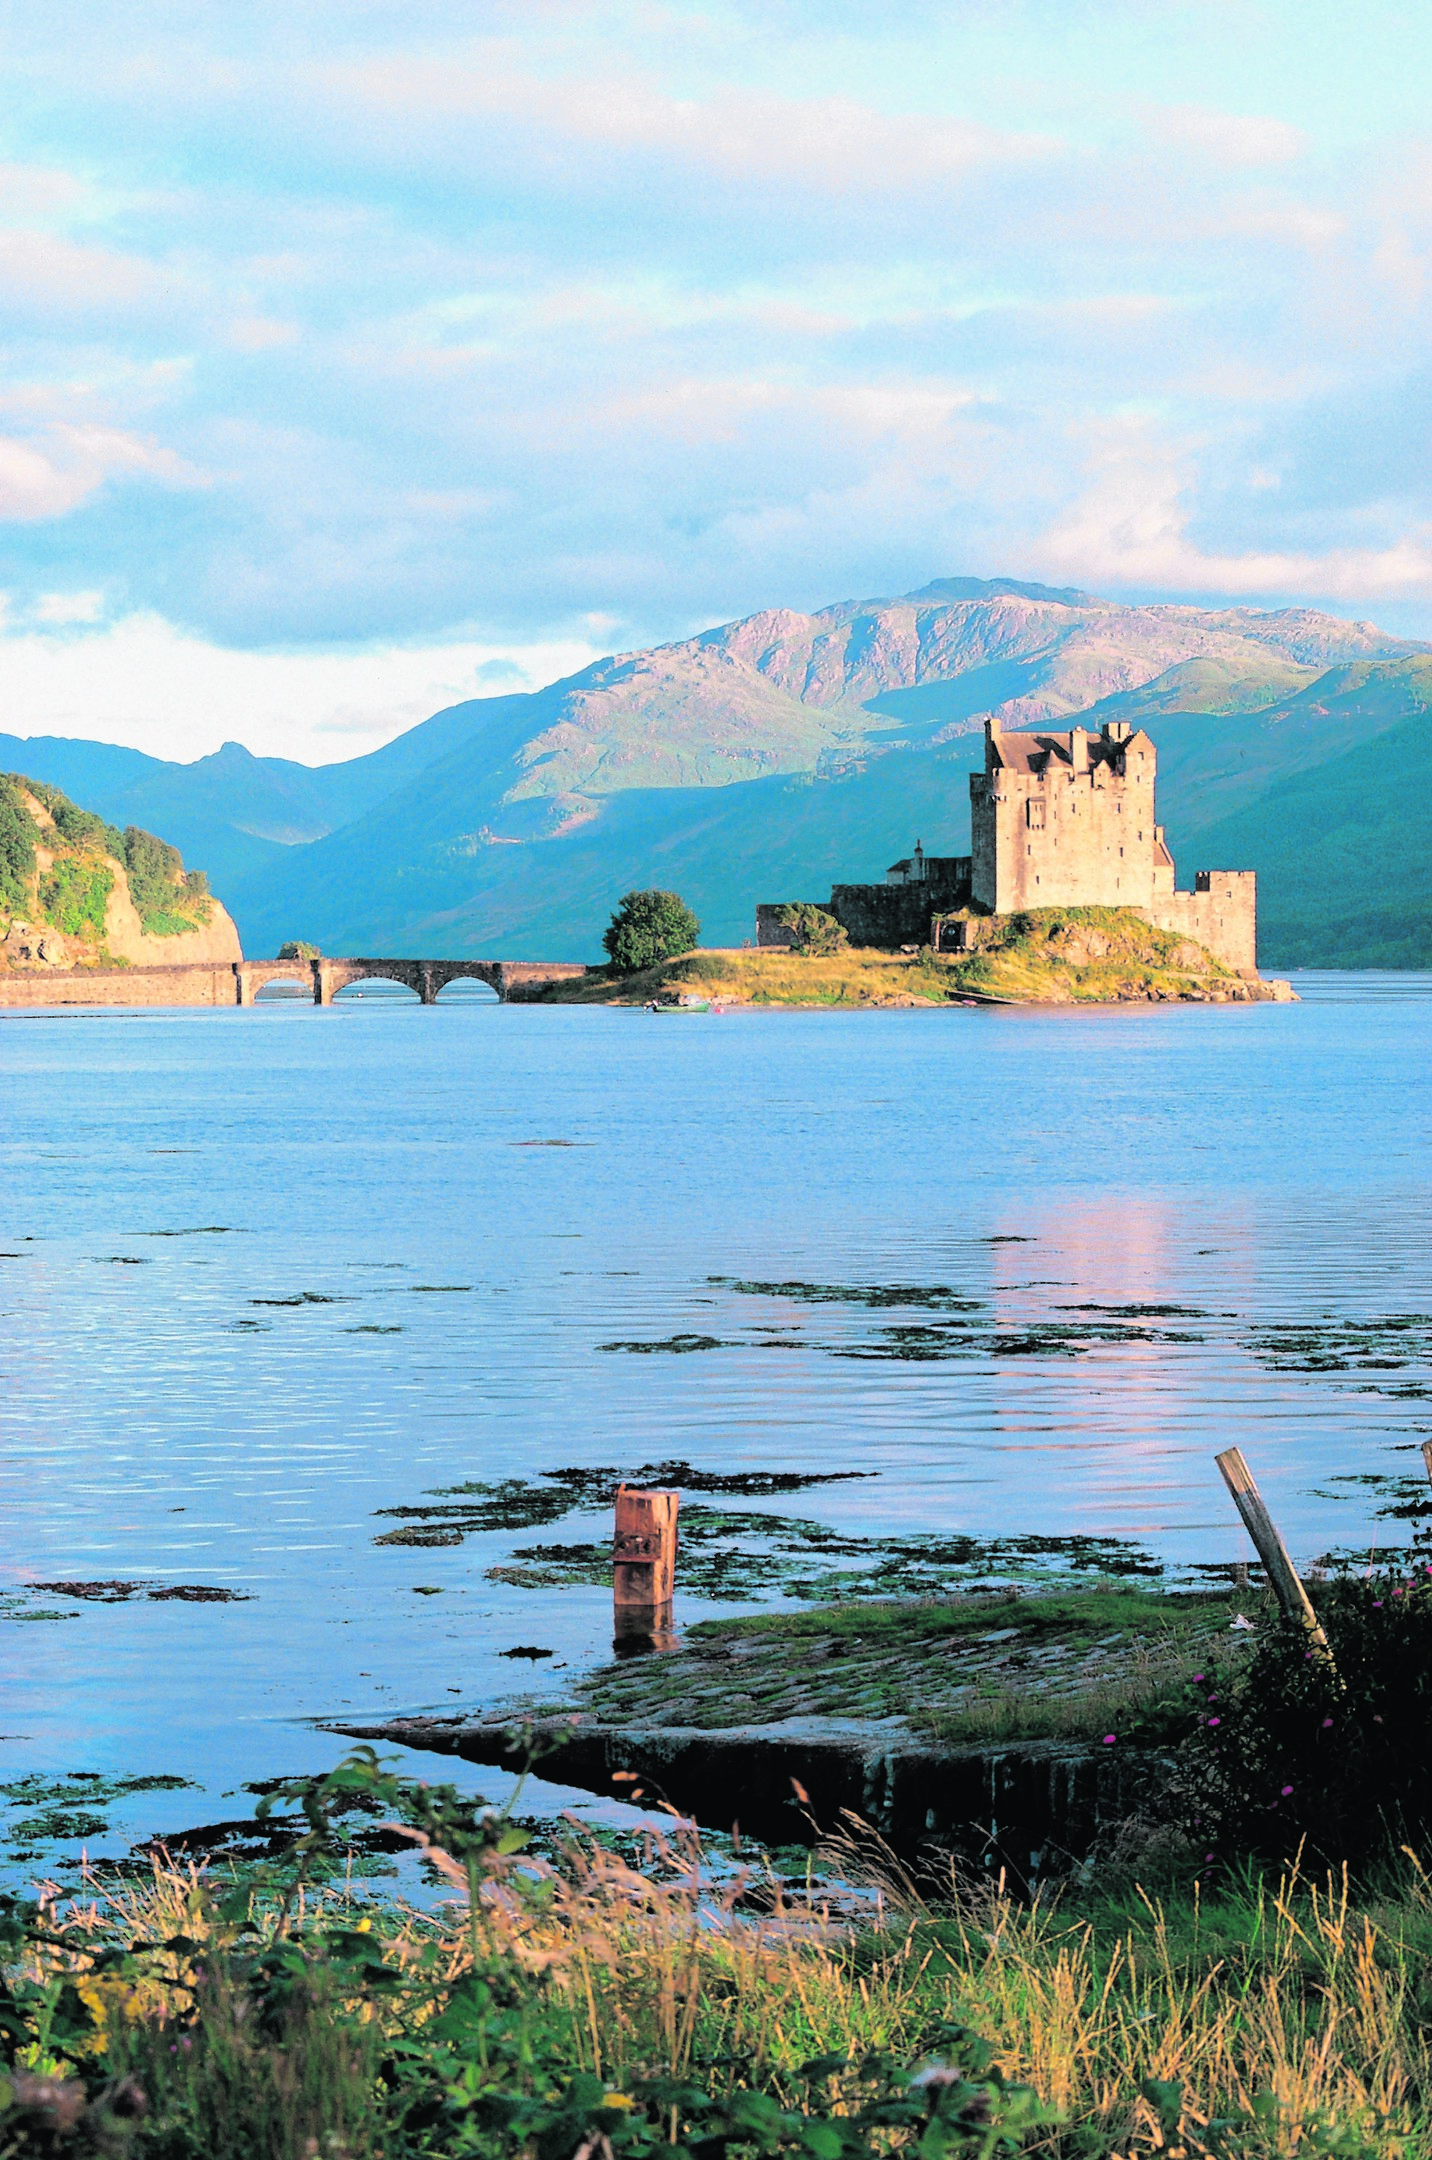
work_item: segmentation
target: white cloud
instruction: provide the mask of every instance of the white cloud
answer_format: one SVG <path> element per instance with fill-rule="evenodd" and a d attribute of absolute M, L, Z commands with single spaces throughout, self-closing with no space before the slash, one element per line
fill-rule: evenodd
<path fill-rule="evenodd" d="M 1043 159 L 1062 148 L 1054 137 L 942 114 L 884 112 L 855 95 L 792 96 L 755 88 L 713 84 L 699 97 L 679 95 L 633 68 L 567 75 L 534 70 L 503 40 L 492 40 L 444 57 L 394 52 L 313 70 L 311 80 L 355 120 L 363 113 L 417 120 L 428 131 L 441 119 L 516 125 L 541 140 L 545 157 L 602 150 L 626 158 L 647 153 L 741 182 L 778 180 L 808 185 L 843 198 L 860 190 L 899 191 L 992 165 Z"/>
<path fill-rule="evenodd" d="M 1143 429 L 1133 424 L 1120 436 L 1111 430 L 1096 479 L 1033 545 L 1030 553 L 1045 575 L 1098 584 L 1249 597 L 1297 594 L 1358 604 L 1393 598 L 1432 600 L 1432 523 L 1379 547 L 1333 547 L 1321 552 L 1271 549 L 1230 552 L 1204 549 L 1189 537 L 1188 476 L 1174 451 L 1150 441 Z"/>
<path fill-rule="evenodd" d="M 54 422 L 35 438 L 0 436 L 0 521 L 27 523 L 61 517 L 93 496 L 111 476 L 144 475 L 173 487 L 203 486 L 203 477 L 169 449 L 121 430 L 93 423 Z"/>
<path fill-rule="evenodd" d="M 59 626 L 94 623 L 102 618 L 104 607 L 104 595 L 97 591 L 57 592 L 40 595 L 29 611 L 33 622 Z"/>
<path fill-rule="evenodd" d="M 156 615 L 134 615 L 101 629 L 21 630 L 0 622 L 0 728 L 18 735 L 56 734 L 124 744 L 160 757 L 189 761 L 235 738 L 257 753 L 317 764 L 350 758 L 379 746 L 443 707 L 468 697 L 536 687 L 587 664 L 603 648 L 573 641 L 506 647 L 476 641 L 328 653 L 269 653 L 229 650 L 184 633 Z M 34 611 L 49 623 L 79 623 L 93 595 L 51 595 Z"/>
<path fill-rule="evenodd" d="M 1269 115 L 1245 115 L 1186 105 L 1162 109 L 1153 119 L 1151 131 L 1159 142 L 1181 144 L 1203 155 L 1216 165 L 1239 166 L 1263 166 L 1289 163 L 1304 153 L 1308 146 L 1304 131 Z"/>

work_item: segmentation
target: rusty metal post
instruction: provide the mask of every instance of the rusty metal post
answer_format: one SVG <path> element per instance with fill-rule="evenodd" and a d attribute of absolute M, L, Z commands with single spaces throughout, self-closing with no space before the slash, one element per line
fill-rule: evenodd
<path fill-rule="evenodd" d="M 1239 1448 L 1233 1447 L 1216 1456 L 1215 1460 L 1287 1618 L 1305 1626 L 1312 1651 L 1335 1671 L 1331 1649 L 1313 1607 Z"/>
<path fill-rule="evenodd" d="M 654 1637 L 670 1632 L 677 1543 L 678 1492 L 639 1490 L 620 1485 L 615 1498 L 614 1575 L 614 1631 L 618 1641 Z"/>

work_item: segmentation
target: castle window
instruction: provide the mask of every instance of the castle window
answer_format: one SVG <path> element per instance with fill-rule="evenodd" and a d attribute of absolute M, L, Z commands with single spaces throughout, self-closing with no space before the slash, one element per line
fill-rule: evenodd
<path fill-rule="evenodd" d="M 1044 827 L 1046 819 L 1045 803 L 1042 798 L 1029 797 L 1026 802 L 1027 826 L 1033 829 L 1039 829 Z"/>

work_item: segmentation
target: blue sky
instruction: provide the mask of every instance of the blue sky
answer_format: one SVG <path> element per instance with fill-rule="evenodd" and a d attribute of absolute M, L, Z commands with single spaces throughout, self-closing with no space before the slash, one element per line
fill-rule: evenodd
<path fill-rule="evenodd" d="M 1432 232 L 1431 17 L 1406 5 L 1240 0 L 988 0 L 988 4 L 496 5 L 420 0 L 230 6 L 0 5 L 0 116 L 0 727 L 101 736 L 188 757 L 228 736 L 311 761 L 357 754 L 456 696 L 541 682 L 597 653 L 653 642 L 756 609 L 902 591 L 940 575 L 1013 573 L 1135 598 L 1311 603 L 1432 636 L 1432 491 L 1427 390 Z"/>

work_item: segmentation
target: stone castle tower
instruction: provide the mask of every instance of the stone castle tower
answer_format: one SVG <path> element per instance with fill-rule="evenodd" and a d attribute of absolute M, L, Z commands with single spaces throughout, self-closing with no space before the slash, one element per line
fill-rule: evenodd
<path fill-rule="evenodd" d="M 992 720 L 986 724 L 985 771 L 971 776 L 972 840 L 970 899 L 974 907 L 996 914 L 1036 908 L 1100 905 L 1139 908 L 1156 927 L 1189 936 L 1241 973 L 1256 973 L 1256 877 L 1252 871 L 1200 871 L 1193 892 L 1176 891 L 1174 863 L 1155 815 L 1156 747 L 1148 735 L 1120 722 L 1106 723 L 1097 736 L 1076 725 L 1067 733 L 1000 730 Z"/>

